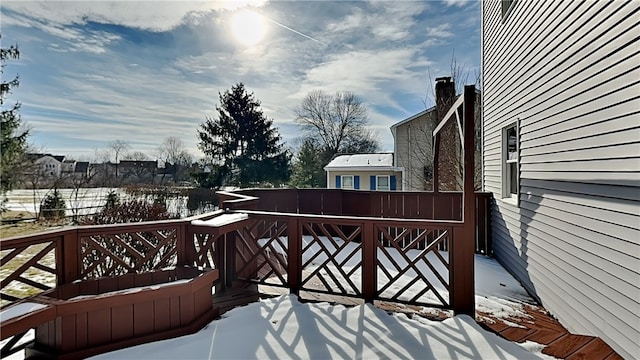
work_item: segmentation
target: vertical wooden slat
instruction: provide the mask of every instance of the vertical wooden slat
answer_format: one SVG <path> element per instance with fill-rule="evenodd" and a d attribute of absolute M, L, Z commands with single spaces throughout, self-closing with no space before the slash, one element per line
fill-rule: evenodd
<path fill-rule="evenodd" d="M 76 314 L 75 318 L 76 322 L 75 327 L 76 325 L 76 343 L 79 348 L 83 348 L 87 347 L 88 343 L 87 324 L 87 312 L 82 312 L 77 314 Z"/>
<path fill-rule="evenodd" d="M 288 278 L 291 295 L 292 294 L 298 295 L 300 287 L 302 275 L 302 242 L 301 225 L 299 219 L 295 218 L 289 218 L 287 232 L 288 240 Z"/>
<path fill-rule="evenodd" d="M 361 245 L 362 245 L 363 260 L 362 278 L 363 282 L 362 286 L 363 290 L 363 295 L 366 302 L 373 303 L 376 296 L 377 286 L 377 260 L 376 256 L 377 252 L 377 240 L 375 237 L 374 226 L 373 222 L 367 221 L 362 224 L 362 233 L 363 233 Z"/>
<path fill-rule="evenodd" d="M 194 317 L 194 307 L 193 300 L 191 294 L 187 295 L 180 295 L 180 322 L 182 326 L 186 325 L 193 321 Z"/>
<path fill-rule="evenodd" d="M 224 256 L 226 245 L 227 245 L 222 236 L 215 239 L 211 236 L 210 236 L 208 244 L 209 247 L 214 247 L 215 251 L 213 261 L 215 265 L 215 268 L 219 270 L 220 277 L 218 282 L 216 286 L 216 293 L 219 294 L 224 292 L 227 288 L 227 269 L 224 265 L 225 258 Z"/>
<path fill-rule="evenodd" d="M 152 333 L 154 328 L 154 305 L 153 301 L 147 301 L 133 304 L 133 331 L 135 336 L 137 336 Z"/>
<path fill-rule="evenodd" d="M 131 338 L 134 333 L 134 324 L 133 322 L 134 316 L 133 312 L 134 308 L 133 304 L 129 304 L 125 305 L 119 306 L 111 308 L 111 322 L 112 340 L 114 341 Z"/>
<path fill-rule="evenodd" d="M 76 340 L 77 340 L 77 329 L 75 325 L 76 321 L 76 314 L 68 315 L 56 318 L 56 322 L 60 322 L 59 332 L 56 333 L 56 336 L 59 337 L 59 345 L 58 349 L 63 351 L 68 351 L 76 348 L 77 346 Z"/>
<path fill-rule="evenodd" d="M 169 302 L 170 306 L 169 316 L 170 324 L 171 328 L 175 328 L 179 327 L 181 323 L 180 314 L 180 297 L 177 295 L 171 297 Z"/>
<path fill-rule="evenodd" d="M 110 309 L 99 309 L 101 310 L 90 311 L 87 315 L 87 332 L 92 335 L 88 339 L 88 346 L 92 346 L 109 343 L 111 340 L 111 334 L 110 327 L 105 325 L 111 321 Z"/>

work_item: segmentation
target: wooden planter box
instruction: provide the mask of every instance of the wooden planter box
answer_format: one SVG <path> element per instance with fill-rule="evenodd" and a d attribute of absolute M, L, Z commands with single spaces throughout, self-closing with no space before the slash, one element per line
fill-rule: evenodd
<path fill-rule="evenodd" d="M 139 274 L 129 274 L 116 277 L 82 281 L 60 286 L 39 296 L 39 301 L 55 305 L 57 315 L 55 319 L 37 327 L 35 345 L 27 350 L 26 356 L 51 356 L 59 358 L 82 358 L 147 342 L 180 336 L 196 332 L 218 316 L 218 309 L 212 308 L 212 285 L 218 278 L 218 270 L 203 271 L 185 267 Z"/>

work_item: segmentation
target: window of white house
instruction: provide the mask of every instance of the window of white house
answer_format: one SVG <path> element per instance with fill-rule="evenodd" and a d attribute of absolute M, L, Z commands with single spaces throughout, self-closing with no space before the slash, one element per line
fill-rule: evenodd
<path fill-rule="evenodd" d="M 342 175 L 341 180 L 341 188 L 344 189 L 352 189 L 354 188 L 353 175 Z"/>
<path fill-rule="evenodd" d="M 391 177 L 382 175 L 383 176 L 378 175 L 376 178 L 376 189 L 380 191 L 389 191 L 390 189 L 390 178 Z"/>
<path fill-rule="evenodd" d="M 519 158 L 519 137 L 518 124 L 514 123 L 503 129 L 503 198 L 510 198 L 517 202 L 519 188 L 519 168 L 518 164 Z"/>

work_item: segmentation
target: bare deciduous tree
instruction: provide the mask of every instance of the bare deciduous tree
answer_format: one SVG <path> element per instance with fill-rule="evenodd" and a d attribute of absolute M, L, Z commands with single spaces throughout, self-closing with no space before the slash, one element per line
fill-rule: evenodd
<path fill-rule="evenodd" d="M 116 180 L 118 177 L 118 163 L 121 157 L 127 152 L 131 145 L 125 140 L 117 139 L 109 144 L 109 148 L 114 157 L 115 170 L 115 174 Z"/>
<path fill-rule="evenodd" d="M 185 171 L 193 162 L 193 156 L 187 151 L 185 143 L 178 137 L 171 136 L 164 139 L 162 143 L 157 147 L 156 151 L 159 161 L 166 167 L 171 166 L 173 170 L 174 180 L 179 181 L 184 179 Z M 164 179 L 164 174 L 163 175 L 163 181 Z"/>
<path fill-rule="evenodd" d="M 319 139 L 323 147 L 331 154 L 343 153 L 358 153 L 375 152 L 379 146 L 378 141 L 374 133 L 368 128 L 369 120 L 366 106 L 362 102 L 353 92 L 338 92 L 334 95 L 330 95 L 320 90 L 316 90 L 309 93 L 304 99 L 301 105 L 295 110 L 296 116 L 296 122 L 302 126 L 306 132 L 307 137 Z"/>
<path fill-rule="evenodd" d="M 123 156 L 122 155 L 122 160 L 137 161 L 145 161 L 149 160 L 149 156 L 148 156 L 144 153 L 140 151 L 133 151 L 135 152 L 128 153 Z"/>

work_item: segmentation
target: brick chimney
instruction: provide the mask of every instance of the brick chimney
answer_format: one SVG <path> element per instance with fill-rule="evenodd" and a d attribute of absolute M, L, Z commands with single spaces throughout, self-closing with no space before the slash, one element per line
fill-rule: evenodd
<path fill-rule="evenodd" d="M 452 81 L 451 77 L 437 77 L 436 80 L 435 90 L 436 96 L 436 110 L 438 114 L 438 121 L 442 119 L 451 106 L 455 100 L 456 96 L 455 85 Z"/>
<path fill-rule="evenodd" d="M 461 157 L 460 148 L 460 140 L 458 135 L 456 121 L 448 121 L 445 126 L 441 129 L 440 133 L 438 164 L 438 168 L 434 170 L 434 191 L 461 191 L 459 175 L 457 168 L 460 162 L 457 159 Z M 450 77 L 440 77 L 436 79 L 435 91 L 436 95 L 436 111 L 437 119 L 436 124 L 440 123 L 455 101 L 456 97 L 455 84 Z"/>

